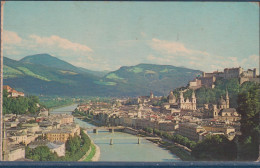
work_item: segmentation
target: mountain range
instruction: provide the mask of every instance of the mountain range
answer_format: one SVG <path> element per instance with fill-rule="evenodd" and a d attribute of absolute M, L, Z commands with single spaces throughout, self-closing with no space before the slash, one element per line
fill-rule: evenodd
<path fill-rule="evenodd" d="M 166 95 L 171 90 L 177 87 L 186 86 L 189 81 L 193 79 L 201 73 L 201 71 L 182 67 L 177 67 L 169 65 L 143 64 L 139 64 L 135 66 L 123 66 L 117 70 L 112 72 L 100 71 L 94 71 L 79 67 L 77 67 L 65 61 L 59 59 L 48 54 L 39 54 L 35 55 L 27 56 L 18 61 L 5 57 L 4 58 L 4 85 L 8 85 L 27 94 L 48 95 L 71 96 L 133 96 L 148 95 L 151 91 L 156 95 Z"/>

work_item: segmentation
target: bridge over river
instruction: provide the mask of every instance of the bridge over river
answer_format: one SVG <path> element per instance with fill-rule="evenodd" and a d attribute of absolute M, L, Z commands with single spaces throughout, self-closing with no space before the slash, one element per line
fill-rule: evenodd
<path fill-rule="evenodd" d="M 86 127 L 85 130 L 90 131 L 88 130 L 93 130 L 93 133 L 98 133 L 98 130 L 110 130 L 108 131 L 113 133 L 114 131 L 115 130 L 123 130 L 127 127 L 121 126 L 114 126 L 110 127 L 104 126 L 100 126 L 102 127 Z"/>
<path fill-rule="evenodd" d="M 110 137 L 106 137 L 102 138 L 96 138 L 95 141 L 100 140 L 109 140 L 111 146 L 112 144 L 113 146 L 114 140 L 118 140 L 125 139 L 123 140 L 132 139 L 130 140 L 135 139 L 137 140 L 137 144 L 141 144 L 141 139 L 151 140 L 155 140 L 159 141 L 162 139 L 158 137 L 112 137 L 114 138 Z"/>
<path fill-rule="evenodd" d="M 137 136 L 135 137 L 120 137 L 114 138 L 116 137 L 109 137 L 97 138 L 94 140 L 110 140 L 110 145 L 114 144 L 113 143 L 113 140 L 126 139 L 136 139 L 138 144 L 142 143 L 141 142 L 141 139 L 152 140 L 156 140 L 160 141 L 162 139 L 158 137 L 147 137 Z M 127 128 L 127 129 L 131 129 L 132 131 L 132 128 L 122 126 L 118 126 L 110 127 L 102 126 L 104 127 L 89 127 L 85 128 L 86 131 L 91 130 L 93 130 L 93 133 L 98 134 L 98 130 L 109 130 L 109 132 L 114 133 L 114 130 L 123 130 Z"/>

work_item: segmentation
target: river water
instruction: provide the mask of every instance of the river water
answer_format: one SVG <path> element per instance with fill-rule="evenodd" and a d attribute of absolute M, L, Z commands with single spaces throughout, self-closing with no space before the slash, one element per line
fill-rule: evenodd
<path fill-rule="evenodd" d="M 144 162 L 148 161 L 158 162 L 156 161 L 169 162 L 182 161 L 175 155 L 171 154 L 168 150 L 161 148 L 155 144 L 145 139 L 141 139 L 141 143 L 138 145 L 138 137 L 134 135 L 129 134 L 120 132 L 111 133 L 107 131 L 99 131 L 97 135 L 91 131 L 88 131 L 88 134 L 95 144 L 99 146 L 101 154 L 99 161 L 136 161 L 136 162 L 140 161 Z M 64 107 L 52 110 L 50 113 L 66 113 L 70 114 L 77 106 L 76 104 Z M 84 121 L 75 118 L 75 122 L 79 124 L 81 128 L 82 127 L 95 127 L 95 126 Z M 110 139 L 113 139 L 113 145 L 110 145 Z"/>

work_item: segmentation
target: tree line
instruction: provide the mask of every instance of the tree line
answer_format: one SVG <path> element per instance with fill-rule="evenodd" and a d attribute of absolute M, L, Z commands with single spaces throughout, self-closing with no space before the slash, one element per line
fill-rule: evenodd
<path fill-rule="evenodd" d="M 16 98 L 8 97 L 8 93 L 4 88 L 3 93 L 3 114 L 19 114 L 17 115 L 26 114 L 35 114 L 39 109 L 40 108 L 36 105 L 39 104 L 39 99 L 37 96 L 33 96 L 21 97 L 20 96 Z"/>
<path fill-rule="evenodd" d="M 224 99 L 225 98 L 226 90 L 228 91 L 230 103 L 230 107 L 235 108 L 239 107 L 238 106 L 238 101 L 237 103 L 238 96 L 240 92 L 246 91 L 254 85 L 254 83 L 252 82 L 245 82 L 241 85 L 239 84 L 239 80 L 234 78 L 235 79 L 217 79 L 215 83 L 215 87 L 214 88 L 210 88 L 202 87 L 196 90 L 195 91 L 196 96 L 197 100 L 197 106 L 202 108 L 204 104 L 212 103 L 213 104 L 217 104 L 222 95 Z M 187 98 L 191 98 L 192 93 L 192 89 L 189 89 L 183 94 L 185 99 Z M 187 87 L 183 88 L 178 88 L 174 90 L 174 95 L 175 93 L 176 98 L 179 98 L 179 91 L 182 90 L 187 89 Z"/>
<path fill-rule="evenodd" d="M 35 161 L 77 161 L 83 157 L 90 148 L 91 144 L 91 142 L 90 138 L 86 135 L 82 129 L 80 131 L 80 136 L 69 137 L 69 138 L 65 144 L 66 152 L 65 156 L 59 157 L 58 156 L 56 152 L 51 152 L 49 148 L 46 146 L 39 146 L 33 149 L 31 149 L 27 146 L 25 150 L 26 154 L 26 158 L 31 159 Z"/>

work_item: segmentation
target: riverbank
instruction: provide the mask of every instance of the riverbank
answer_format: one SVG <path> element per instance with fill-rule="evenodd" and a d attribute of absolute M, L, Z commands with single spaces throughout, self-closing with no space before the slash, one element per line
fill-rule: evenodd
<path fill-rule="evenodd" d="M 161 147 L 170 151 L 171 151 L 171 153 L 176 155 L 177 156 L 183 161 L 195 161 L 195 160 L 191 155 L 191 153 L 187 151 L 183 148 L 178 145 L 180 144 L 165 142 L 167 141 L 161 141 L 157 142 L 154 143 L 156 143 L 160 146 L 158 147 Z"/>
<path fill-rule="evenodd" d="M 89 149 L 86 153 L 79 161 L 98 161 L 100 157 L 100 149 L 91 139 L 91 145 Z M 86 133 L 88 132 L 84 131 L 87 135 L 89 138 L 90 136 Z"/>
<path fill-rule="evenodd" d="M 161 141 L 155 140 L 148 140 L 154 143 L 160 147 L 168 150 L 173 154 L 179 157 L 181 159 L 179 160 L 186 161 L 194 161 L 194 159 L 191 155 L 191 151 L 187 150 L 186 147 L 177 143 L 174 143 L 164 138 L 163 137 Z M 148 136 L 152 137 L 154 137 L 153 135 L 148 133 L 147 133 L 146 135 L 142 134 L 137 134 L 140 136 L 147 136 L 147 135 L 148 134 L 149 134 Z M 130 134 L 132 133 L 127 132 Z"/>
<path fill-rule="evenodd" d="M 100 157 L 101 154 L 99 146 L 98 147 L 95 143 L 94 145 L 95 149 L 95 155 L 92 157 L 91 161 L 98 161 Z"/>

